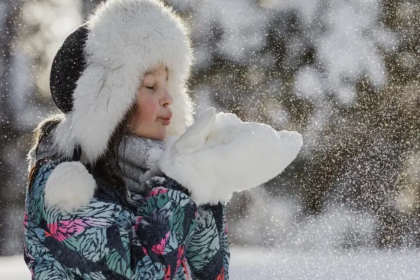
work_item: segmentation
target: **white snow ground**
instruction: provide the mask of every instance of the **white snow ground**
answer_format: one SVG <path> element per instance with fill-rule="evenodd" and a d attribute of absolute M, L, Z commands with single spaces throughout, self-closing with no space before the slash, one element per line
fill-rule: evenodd
<path fill-rule="evenodd" d="M 420 280 L 420 251 L 397 251 L 393 252 L 375 251 L 370 251 L 362 253 L 350 252 L 335 253 L 318 251 L 310 252 L 286 251 L 276 251 L 261 249 L 239 248 L 231 248 L 230 280 L 274 279 L 289 280 L 351 280 Z M 22 256 L 0 257 L 0 280 L 30 280 L 30 275 L 24 263 Z"/>
<path fill-rule="evenodd" d="M 294 251 L 271 251 L 258 249 L 254 250 L 240 248 L 232 249 L 232 257 L 230 270 L 231 280 L 239 279 L 243 280 L 260 279 L 303 280 L 369 280 L 409 280 L 420 279 L 420 251 L 398 251 L 394 252 L 374 251 L 370 251 L 362 253 L 348 252 L 335 253 L 327 251 L 302 252 Z"/>

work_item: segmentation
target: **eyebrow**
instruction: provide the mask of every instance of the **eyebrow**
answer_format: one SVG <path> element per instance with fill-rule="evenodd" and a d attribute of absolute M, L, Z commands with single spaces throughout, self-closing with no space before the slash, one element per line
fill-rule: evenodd
<path fill-rule="evenodd" d="M 165 67 L 165 69 L 167 73 L 166 81 L 168 81 L 169 77 L 169 72 L 168 67 Z M 155 75 L 152 71 L 148 70 L 150 71 L 146 71 L 144 75 L 145 76 L 149 74 L 154 75 Z"/>

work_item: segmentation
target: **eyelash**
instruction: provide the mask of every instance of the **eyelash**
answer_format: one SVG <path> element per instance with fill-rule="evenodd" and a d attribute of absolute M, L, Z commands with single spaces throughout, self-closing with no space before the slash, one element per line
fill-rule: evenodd
<path fill-rule="evenodd" d="M 150 90 L 154 90 L 154 87 L 145 87 Z"/>

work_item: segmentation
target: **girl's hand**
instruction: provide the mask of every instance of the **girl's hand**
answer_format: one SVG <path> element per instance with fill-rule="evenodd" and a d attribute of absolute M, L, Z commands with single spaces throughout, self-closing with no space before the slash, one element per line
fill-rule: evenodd
<path fill-rule="evenodd" d="M 302 137 L 298 132 L 286 131 L 277 132 L 269 126 L 261 123 L 243 122 L 233 114 L 216 113 L 215 108 L 210 108 L 178 139 L 172 139 L 168 141 L 164 154 L 159 163 L 161 170 L 168 176 L 180 183 L 190 191 L 193 200 L 198 204 L 225 202 L 229 200 L 233 192 L 240 191 L 254 187 L 266 182 L 281 173 L 296 157 L 302 145 Z"/>

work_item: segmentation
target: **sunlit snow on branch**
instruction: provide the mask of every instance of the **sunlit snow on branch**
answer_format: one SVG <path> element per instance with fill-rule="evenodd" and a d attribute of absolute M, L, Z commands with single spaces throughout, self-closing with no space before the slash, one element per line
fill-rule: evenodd
<path fill-rule="evenodd" d="M 366 76 L 375 88 L 379 88 L 385 86 L 387 79 L 386 70 L 382 59 L 378 51 L 378 47 L 390 50 L 397 45 L 396 37 L 389 31 L 378 25 L 378 16 L 380 8 L 378 0 L 362 1 L 314 1 L 280 1 L 279 7 L 296 9 L 302 21 L 303 36 L 306 40 L 316 51 L 316 61 L 311 68 L 323 74 L 317 77 L 323 86 L 323 94 L 333 93 L 342 104 L 350 104 L 355 100 L 356 94 L 355 84 L 360 79 Z M 311 94 L 310 85 L 303 85 L 307 83 L 314 83 L 313 78 L 306 81 L 307 69 L 301 69 L 297 75 L 296 84 L 297 92 L 301 91 L 304 96 Z"/>

